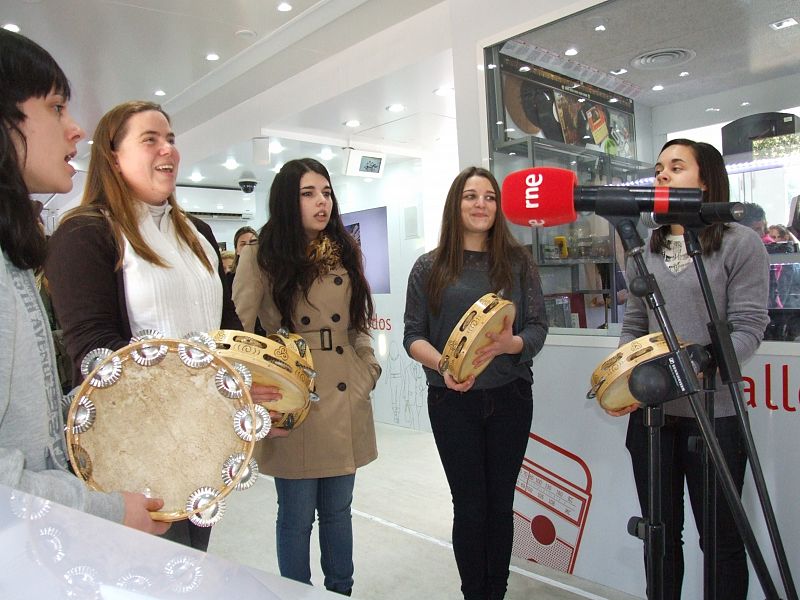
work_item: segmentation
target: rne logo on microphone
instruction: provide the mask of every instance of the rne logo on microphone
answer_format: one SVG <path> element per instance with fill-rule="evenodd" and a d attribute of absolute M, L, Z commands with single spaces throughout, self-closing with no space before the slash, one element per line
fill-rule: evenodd
<path fill-rule="evenodd" d="M 539 208 L 539 195 L 540 187 L 543 181 L 543 175 L 539 173 L 531 173 L 526 176 L 525 183 L 526 183 L 525 196 L 525 203 L 526 208 L 531 209 Z"/>

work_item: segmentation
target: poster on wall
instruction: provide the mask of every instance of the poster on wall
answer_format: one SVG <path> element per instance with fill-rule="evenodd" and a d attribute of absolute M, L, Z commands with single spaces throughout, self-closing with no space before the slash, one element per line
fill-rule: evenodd
<path fill-rule="evenodd" d="M 372 294 L 390 294 L 390 279 L 386 206 L 370 209 L 343 214 L 341 216 L 346 229 L 354 237 L 361 248 L 365 263 L 365 273 Z"/>
<path fill-rule="evenodd" d="M 633 104 L 631 99 L 509 56 L 502 56 L 500 66 L 502 81 L 502 92 L 508 138 L 512 139 L 528 135 L 600 151 L 612 155 L 636 159 Z"/>

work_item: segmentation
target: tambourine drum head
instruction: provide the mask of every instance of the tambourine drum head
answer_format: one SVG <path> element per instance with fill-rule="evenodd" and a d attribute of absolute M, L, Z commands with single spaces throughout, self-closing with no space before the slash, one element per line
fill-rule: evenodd
<path fill-rule="evenodd" d="M 254 442 L 242 440 L 234 429 L 234 414 L 241 409 L 253 406 L 246 388 L 241 398 L 232 399 L 219 392 L 215 380 L 220 369 L 233 370 L 232 365 L 216 356 L 205 367 L 190 367 L 183 362 L 174 348 L 155 366 L 139 366 L 126 351 L 130 346 L 114 353 L 121 358 L 122 371 L 118 380 L 107 387 L 99 388 L 91 385 L 88 378 L 77 392 L 70 412 L 67 435 L 71 459 L 78 475 L 96 490 L 141 492 L 164 500 L 164 508 L 158 513 L 162 520 L 176 520 L 190 515 L 186 508 L 187 501 L 198 488 L 209 487 L 226 493 L 230 490 L 222 475 L 224 461 L 236 453 L 245 453 L 250 460 Z M 87 397 L 93 406 L 94 418 L 90 428 L 79 432 L 75 428 L 79 400 Z M 159 340 L 171 344 L 176 340 Z"/>

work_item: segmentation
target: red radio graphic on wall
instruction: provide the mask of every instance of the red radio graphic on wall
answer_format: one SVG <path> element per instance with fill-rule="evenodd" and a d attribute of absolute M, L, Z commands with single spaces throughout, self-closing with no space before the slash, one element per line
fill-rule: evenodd
<path fill-rule="evenodd" d="M 530 433 L 531 440 L 517 480 L 514 508 L 514 539 L 512 552 L 514 556 L 569 573 L 573 572 L 591 501 L 591 474 L 585 462 L 576 455 L 565 450 L 537 435 Z"/>

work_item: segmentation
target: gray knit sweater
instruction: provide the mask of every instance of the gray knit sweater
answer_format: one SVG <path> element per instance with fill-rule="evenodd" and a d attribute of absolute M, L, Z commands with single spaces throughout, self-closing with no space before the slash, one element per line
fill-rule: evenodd
<path fill-rule="evenodd" d="M 31 271 L 17 269 L 3 253 L 0 263 L 0 482 L 4 485 L 121 523 L 125 515 L 122 495 L 93 492 L 67 469 L 61 399 L 49 324 Z"/>
<path fill-rule="evenodd" d="M 732 327 L 731 335 L 735 352 L 741 364 L 749 359 L 758 348 L 769 320 L 767 306 L 769 279 L 768 255 L 758 234 L 750 228 L 732 223 L 724 234 L 720 250 L 709 255 L 703 255 L 703 260 L 720 318 L 727 319 Z M 695 269 L 691 264 L 679 273 L 673 273 L 667 268 L 663 255 L 650 252 L 648 240 L 644 256 L 648 269 L 655 276 L 665 301 L 666 311 L 678 337 L 684 342 L 706 345 L 711 342 L 706 325 L 709 319 Z M 657 321 L 642 299 L 630 294 L 627 304 L 620 341 L 622 345 L 651 332 L 660 331 Z M 731 416 L 736 413 L 727 385 L 723 387 L 718 376 L 715 400 L 715 417 Z M 693 414 L 688 398 L 682 398 L 665 404 L 665 414 L 692 418 Z M 636 276 L 634 261 L 628 259 L 627 276 L 629 282 Z"/>
<path fill-rule="evenodd" d="M 405 315 L 404 346 L 407 352 L 413 342 L 419 339 L 425 339 L 441 352 L 454 328 L 471 305 L 486 293 L 495 292 L 490 286 L 488 252 L 465 251 L 462 275 L 443 291 L 441 312 L 437 315 L 431 313 L 426 292 L 426 284 L 433 262 L 434 250 L 421 256 L 414 265 L 409 276 Z M 523 339 L 523 351 L 518 355 L 501 355 L 495 358 L 486 369 L 476 380 L 473 389 L 491 389 L 508 383 L 519 377 L 532 382 L 531 360 L 543 347 L 548 330 L 547 320 L 539 275 L 532 261 L 523 273 L 521 265 L 515 265 L 515 282 L 512 290 L 502 295 L 515 303 L 517 310 L 512 332 Z M 445 387 L 443 377 L 434 370 L 424 367 L 428 384 Z"/>

